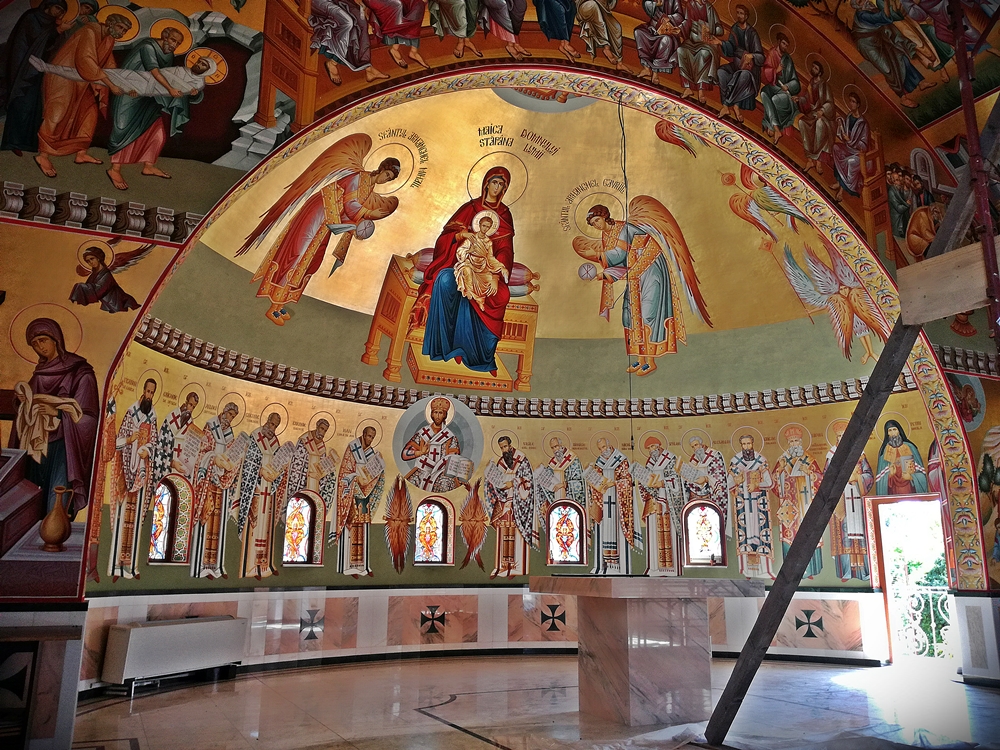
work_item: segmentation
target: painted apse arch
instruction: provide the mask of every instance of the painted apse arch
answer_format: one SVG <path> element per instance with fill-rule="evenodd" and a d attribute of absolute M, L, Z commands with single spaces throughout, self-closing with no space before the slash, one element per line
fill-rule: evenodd
<path fill-rule="evenodd" d="M 720 210 L 729 211 L 744 224 L 738 225 L 745 236 L 752 237 L 755 252 L 770 254 L 769 267 L 785 289 L 785 303 L 799 306 L 801 318 L 806 312 L 823 313 L 824 303 L 839 293 L 853 298 L 859 324 L 848 324 L 842 335 L 848 343 L 855 337 L 855 353 L 861 352 L 860 340 L 866 330 L 871 342 L 884 337 L 899 313 L 898 299 L 892 279 L 852 227 L 809 182 L 758 142 L 695 107 L 673 97 L 603 76 L 541 67 L 537 69 L 503 70 L 480 70 L 443 75 L 417 83 L 396 87 L 353 104 L 319 123 L 274 152 L 220 202 L 186 244 L 158 287 L 150 296 L 153 314 L 167 308 L 172 284 L 183 277 L 185 264 L 204 253 L 200 248 L 210 247 L 214 254 L 225 258 L 222 269 L 240 265 L 244 272 L 240 277 L 266 263 L 266 254 L 280 242 L 312 198 L 322 194 L 321 209 L 313 220 L 315 226 L 325 225 L 330 237 L 323 237 L 327 254 L 341 249 L 345 235 L 355 235 L 339 257 L 344 266 L 329 271 L 329 261 L 311 270 L 319 282 L 344 276 L 353 260 L 371 258 L 368 244 L 386 234 L 394 241 L 400 234 L 389 223 L 405 213 L 405 193 L 392 205 L 401 188 L 416 190 L 438 164 L 440 157 L 421 158 L 427 144 L 415 128 L 406 129 L 406 137 L 415 132 L 417 139 L 407 141 L 392 133 L 392 127 L 376 128 L 369 136 L 369 142 L 356 138 L 346 145 L 355 152 L 336 155 L 328 174 L 318 174 L 297 194 L 289 195 L 272 225 L 262 231 L 260 247 L 253 248 L 244 261 L 236 254 L 250 226 L 249 216 L 265 215 L 277 196 L 339 144 L 367 131 L 365 125 L 397 110 L 405 115 L 408 107 L 426 107 L 449 98 L 494 96 L 493 90 L 542 89 L 593 100 L 590 108 L 609 107 L 619 115 L 622 135 L 628 137 L 627 118 L 644 117 L 659 147 L 691 161 L 691 168 L 702 168 L 698 158 L 715 166 L 724 158 L 732 168 L 715 170 L 711 176 L 718 192 L 727 189 L 730 199 Z M 596 203 L 609 204 L 610 218 L 618 223 L 623 219 L 637 222 L 638 230 L 628 229 L 620 236 L 636 260 L 642 259 L 642 248 L 636 248 L 635 236 L 643 236 L 646 243 L 659 241 L 663 254 L 653 258 L 659 264 L 661 256 L 666 270 L 661 279 L 670 291 L 675 314 L 660 317 L 686 317 L 694 333 L 712 330 L 712 306 L 700 300 L 700 284 L 709 277 L 706 246 L 685 247 L 684 216 L 670 214 L 668 198 L 649 196 L 666 209 L 666 216 L 637 199 L 646 197 L 633 180 L 626 193 L 626 180 L 605 186 L 601 173 L 601 183 L 578 191 L 581 201 L 566 199 L 572 215 L 569 231 L 559 230 L 564 243 L 558 251 L 573 260 L 574 278 L 554 279 L 550 273 L 533 278 L 530 268 L 520 278 L 526 294 L 509 296 L 509 306 L 531 300 L 534 292 L 565 281 L 583 283 L 592 272 L 609 274 L 607 286 L 614 291 L 613 278 L 614 262 L 608 260 L 608 251 L 616 248 L 613 233 L 609 245 L 599 247 L 603 237 L 616 225 L 587 222 Z M 926 337 L 922 335 L 909 359 L 909 367 L 929 417 L 930 431 L 940 450 L 952 536 L 952 584 L 959 589 L 975 590 L 988 588 L 973 464 L 964 431 L 943 374 Z M 434 219 L 426 218 L 430 227 L 420 229 L 427 238 L 382 254 L 381 262 L 386 264 L 373 275 L 376 280 L 354 285 L 364 292 L 377 291 L 376 309 L 386 298 L 386 286 L 395 262 L 417 288 L 414 272 L 427 271 L 419 267 L 421 256 L 442 234 L 441 225 L 461 205 L 470 204 L 470 216 L 478 222 L 492 208 L 503 229 L 502 199 L 476 205 L 476 199 L 486 200 L 489 177 L 499 174 L 496 168 L 507 169 L 505 190 L 514 193 L 525 188 L 518 180 L 530 180 L 533 156 L 527 145 L 540 151 L 539 163 L 551 154 L 552 148 L 571 150 L 569 142 L 562 148 L 552 139 L 533 133 L 534 141 L 516 134 L 520 153 L 513 153 L 513 136 L 491 128 L 495 123 L 485 121 L 480 111 L 472 115 L 458 107 L 454 113 L 455 125 L 473 129 L 484 145 L 468 156 L 465 177 L 450 198 L 430 199 L 428 205 L 434 209 Z M 352 440 L 344 453 L 354 451 L 356 464 L 365 464 L 373 454 L 389 448 L 388 434 L 399 415 L 397 410 L 362 405 L 356 431 L 353 425 L 339 425 L 335 434 Z M 419 381 L 414 377 L 413 388 L 464 394 L 507 392 L 531 397 L 531 384 L 519 370 L 517 377 L 510 376 L 509 388 L 491 390 L 489 383 L 498 376 L 480 368 L 474 378 L 466 376 Z M 668 343 L 662 352 L 654 350 L 658 341 L 647 340 L 641 347 L 634 339 L 640 328 L 629 329 L 624 322 L 615 335 L 620 353 L 630 355 L 619 359 L 621 370 L 636 368 L 622 376 L 627 384 L 647 375 L 640 373 L 644 365 L 655 364 L 659 354 L 672 349 Z M 138 360 L 162 363 L 165 372 L 169 359 L 132 341 L 112 371 L 108 393 L 115 393 L 132 376 Z M 373 482 L 381 465 L 385 490 L 377 521 L 406 507 L 405 491 L 391 485 L 391 473 L 384 470 L 394 462 L 383 459 L 372 463 L 365 479 Z M 297 315 L 272 297 L 272 309 L 265 313 L 276 319 L 264 323 L 265 306 L 253 305 L 252 314 L 276 333 L 285 334 L 285 328 L 294 329 Z M 374 368 L 362 359 L 370 382 L 394 388 L 393 368 Z M 320 450 L 330 461 L 324 475 L 315 478 L 319 486 L 337 474 L 342 457 L 331 455 L 325 446 Z M 374 360 L 370 339 L 346 343 L 355 359 L 367 355 Z M 288 408 L 280 421 L 283 427 L 291 421 L 292 433 L 299 435 L 306 421 L 301 414 L 290 414 Z M 272 440 L 272 456 L 285 451 L 285 467 L 294 461 L 295 445 L 287 449 L 281 444 L 287 437 Z M 374 423 L 383 448 L 377 449 L 374 439 L 364 444 L 363 420 Z M 274 411 L 246 408 L 244 400 L 244 410 L 263 428 Z M 418 353 L 427 354 L 420 341 L 409 340 L 411 374 L 420 370 L 412 364 Z M 446 493 L 457 509 L 470 488 L 466 485 Z M 473 316 L 491 292 L 476 298 L 462 294 Z M 374 184 L 360 186 L 341 181 L 367 172 Z M 509 288 L 515 286 L 509 266 L 495 275 Z M 475 171 L 476 163 L 486 157 L 502 154 L 494 165 Z M 384 180 L 379 183 L 378 172 L 388 159 L 396 159 L 396 168 L 390 168 Z M 363 481 L 360 485 L 350 484 L 356 500 L 372 487 Z M 252 303 L 255 285 L 241 284 L 240 295 Z M 595 230 L 588 239 L 598 242 L 596 249 L 585 241 L 573 242 L 573 236 L 587 236 L 587 228 Z M 354 199 L 363 209 L 350 216 L 344 206 Z M 491 431 L 498 434 L 501 426 L 484 426 L 484 441 L 491 442 Z M 618 143 L 600 145 L 606 156 L 620 150 Z M 276 391 L 274 400 L 291 404 L 288 393 Z M 356 312 L 367 308 L 355 299 L 345 304 Z M 338 520 L 331 534 L 345 533 L 346 524 Z M 633 309 L 642 310 L 643 301 L 637 296 L 632 298 Z M 572 183 L 563 192 L 571 196 L 581 183 Z M 331 209 L 339 212 L 340 222 L 328 221 Z M 806 252 L 804 235 L 808 235 L 816 245 Z M 607 317 L 616 322 L 621 312 L 616 306 Z M 628 261 L 621 262 L 625 272 L 620 277 L 628 283 Z M 578 216 L 583 203 L 588 202 L 582 225 Z M 785 243 L 798 237 L 800 245 L 785 249 Z M 245 387 L 233 379 L 232 390 L 239 392 Z M 638 449 L 632 438 L 624 441 L 628 449 Z M 517 163 L 523 166 L 526 160 L 530 164 L 519 177 Z M 240 505 L 253 504 L 254 498 L 239 498 Z M 537 438 L 531 445 L 536 449 L 546 449 Z M 495 349 L 500 355 L 508 354 L 500 343 Z M 565 392 L 558 397 L 573 398 L 580 394 Z M 576 438 L 570 440 L 570 450 L 578 450 Z M 241 353 L 252 358 L 258 354 L 249 349 Z M 269 488 L 258 486 L 258 493 L 268 494 Z M 396 260 L 408 256 L 409 267 Z M 222 397 L 215 408 L 220 411 L 225 405 Z M 320 302 L 336 304 L 335 300 L 327 297 Z M 476 237 L 459 238 L 474 244 Z M 610 299 L 602 312 L 618 300 Z M 862 377 L 868 372 L 860 369 L 855 375 Z M 464 508 L 458 519 L 464 525 Z M 395 392 L 404 394 L 405 383 Z M 385 530 L 388 541 L 390 533 L 388 521 Z M 496 240 L 491 244 L 496 249 L 502 245 Z M 715 315 L 716 324 L 726 317 Z M 550 220 L 558 227 L 558 215 Z M 501 329 L 500 341 L 509 329 Z M 377 139 L 386 132 L 385 143 Z M 772 202 L 762 206 L 767 195 Z M 344 403 L 325 401 L 328 406 Z M 436 304 L 432 292 L 429 305 Z M 340 377 L 340 372 L 323 373 Z M 837 346 L 835 338 L 826 344 Z M 175 361 L 174 368 L 186 367 Z M 366 507 L 372 522 L 376 519 Z M 328 487 L 327 493 L 340 492 Z M 379 184 L 388 186 L 382 193 Z M 453 377 L 454 369 L 444 374 Z M 874 352 L 866 346 L 865 354 Z M 315 240 L 315 233 L 306 239 Z"/>

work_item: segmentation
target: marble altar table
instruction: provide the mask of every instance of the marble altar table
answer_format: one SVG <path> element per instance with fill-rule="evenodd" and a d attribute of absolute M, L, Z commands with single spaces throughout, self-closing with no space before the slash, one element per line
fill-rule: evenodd
<path fill-rule="evenodd" d="M 711 716 L 711 649 L 708 618 L 708 597 L 764 597 L 764 583 L 744 580 L 640 577 L 534 576 L 529 579 L 531 592 L 576 596 L 578 605 L 578 659 L 580 712 L 632 726 L 706 721 Z"/>

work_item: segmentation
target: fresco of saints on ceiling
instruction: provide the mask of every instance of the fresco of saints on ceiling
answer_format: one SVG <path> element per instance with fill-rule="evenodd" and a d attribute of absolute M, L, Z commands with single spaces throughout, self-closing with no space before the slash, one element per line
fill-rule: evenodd
<path fill-rule="evenodd" d="M 655 358 L 665 354 L 676 353 L 678 341 L 686 344 L 686 330 L 679 297 L 681 290 L 692 312 L 707 325 L 712 325 L 689 248 L 677 221 L 666 207 L 650 196 L 637 196 L 629 202 L 627 221 L 613 219 L 607 206 L 596 204 L 586 214 L 586 225 L 600 233 L 599 238 L 576 236 L 573 241 L 573 250 L 590 263 L 581 266 L 580 277 L 601 280 L 600 315 L 610 322 L 610 312 L 616 303 L 614 282 L 625 278 L 626 287 L 622 297 L 622 322 L 629 361 L 627 372 L 645 376 L 656 370 Z M 600 266 L 600 273 L 591 265 L 596 263 Z"/>
<path fill-rule="evenodd" d="M 257 245 L 287 217 L 291 218 L 276 238 L 251 281 L 260 283 L 256 296 L 268 299 L 272 303 L 264 315 L 276 325 L 282 326 L 292 317 L 285 306 L 300 299 L 309 281 L 323 263 L 331 237 L 339 237 L 333 252 L 333 265 L 330 275 L 345 263 L 352 238 L 363 240 L 371 237 L 375 229 L 374 221 L 387 217 L 398 208 L 398 198 L 375 193 L 376 186 L 397 179 L 401 163 L 395 158 L 386 158 L 372 171 L 364 170 L 364 160 L 373 146 L 369 135 L 357 134 L 342 138 L 327 149 L 289 185 L 279 200 L 266 212 L 235 255 L 239 257 Z"/>

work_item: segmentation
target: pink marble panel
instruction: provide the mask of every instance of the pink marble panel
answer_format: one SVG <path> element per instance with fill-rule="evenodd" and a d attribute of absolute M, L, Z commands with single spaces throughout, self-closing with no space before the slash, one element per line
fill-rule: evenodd
<path fill-rule="evenodd" d="M 100 679 L 108 632 L 111 625 L 117 624 L 118 618 L 118 607 L 99 607 L 89 609 L 86 616 L 85 628 L 83 642 L 83 653 L 80 680 Z"/>
<path fill-rule="evenodd" d="M 711 659 L 707 607 L 703 601 L 678 599 L 662 600 L 615 600 L 581 597 L 579 601 L 580 648 L 579 657 L 580 711 L 631 726 L 665 723 L 672 724 L 703 721 L 711 714 Z"/>
<path fill-rule="evenodd" d="M 306 600 L 298 598 L 283 600 L 281 614 L 280 645 L 280 654 L 296 653 L 307 649 L 306 646 L 319 642 L 311 640 L 307 643 L 303 641 L 304 635 L 308 634 L 308 628 L 300 632 L 302 620 L 306 615 Z"/>
<path fill-rule="evenodd" d="M 66 657 L 67 641 L 42 641 L 39 645 L 39 651 L 35 664 L 34 683 L 34 696 L 31 707 L 31 739 L 49 739 L 55 737 L 59 706 L 63 667 Z"/>
<path fill-rule="evenodd" d="M 387 645 L 415 645 L 461 643 L 474 643 L 478 641 L 478 596 L 394 596 L 389 598 Z"/>
<path fill-rule="evenodd" d="M 855 600 L 822 599 L 814 600 L 795 598 L 791 603 L 771 644 L 780 647 L 846 651 L 863 651 L 859 602 Z"/>
<path fill-rule="evenodd" d="M 509 594 L 508 599 L 508 642 L 535 642 L 542 641 L 575 642 L 577 638 L 577 614 L 576 597 L 547 594 Z"/>
<path fill-rule="evenodd" d="M 151 621 L 158 620 L 168 620 L 195 617 L 237 616 L 238 602 L 234 601 L 208 602 L 195 602 L 160 604 L 152 604 L 147 606 L 147 620 Z"/>
<path fill-rule="evenodd" d="M 325 606 L 322 638 L 323 650 L 336 649 L 351 649 L 357 647 L 357 633 L 359 601 L 357 597 L 338 597 L 326 599 Z"/>
<path fill-rule="evenodd" d="M 724 598 L 708 598 L 709 629 L 712 646 L 726 645 L 728 641 Z"/>

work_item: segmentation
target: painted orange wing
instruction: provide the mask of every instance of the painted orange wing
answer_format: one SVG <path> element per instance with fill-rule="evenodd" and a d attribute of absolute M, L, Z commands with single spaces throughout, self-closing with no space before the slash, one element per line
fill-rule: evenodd
<path fill-rule="evenodd" d="M 248 251 L 291 209 L 296 205 L 330 175 L 345 169 L 361 172 L 364 168 L 364 160 L 372 147 L 372 139 L 366 134 L 353 134 L 338 141 L 328 148 L 318 157 L 286 188 L 284 192 L 266 212 L 235 255 L 240 256 Z M 395 209 L 394 204 L 385 216 Z M 383 202 L 390 198 L 380 197 Z"/>
<path fill-rule="evenodd" d="M 480 568 L 485 570 L 480 554 L 486 538 L 489 519 L 480 495 L 481 480 L 477 480 L 467 497 L 459 515 L 463 540 L 467 546 L 468 550 L 460 569 L 464 569 L 471 559 L 475 559 Z"/>
<path fill-rule="evenodd" d="M 640 195 L 630 200 L 628 221 L 652 232 L 653 236 L 658 238 L 665 256 L 680 273 L 680 282 L 691 308 L 709 327 L 713 326 L 710 317 L 690 251 L 681 229 L 671 212 L 661 203 L 651 196 Z"/>
<path fill-rule="evenodd" d="M 757 203 L 747 194 L 741 192 L 735 194 L 730 197 L 729 205 L 732 212 L 739 218 L 745 221 L 767 235 L 773 242 L 777 242 L 778 238 L 767 222 Z"/>
<path fill-rule="evenodd" d="M 410 497 L 404 480 L 397 475 L 384 517 L 386 542 L 393 566 L 397 573 L 401 574 L 404 570 L 409 543 L 409 527 L 412 520 L 413 512 Z"/>

